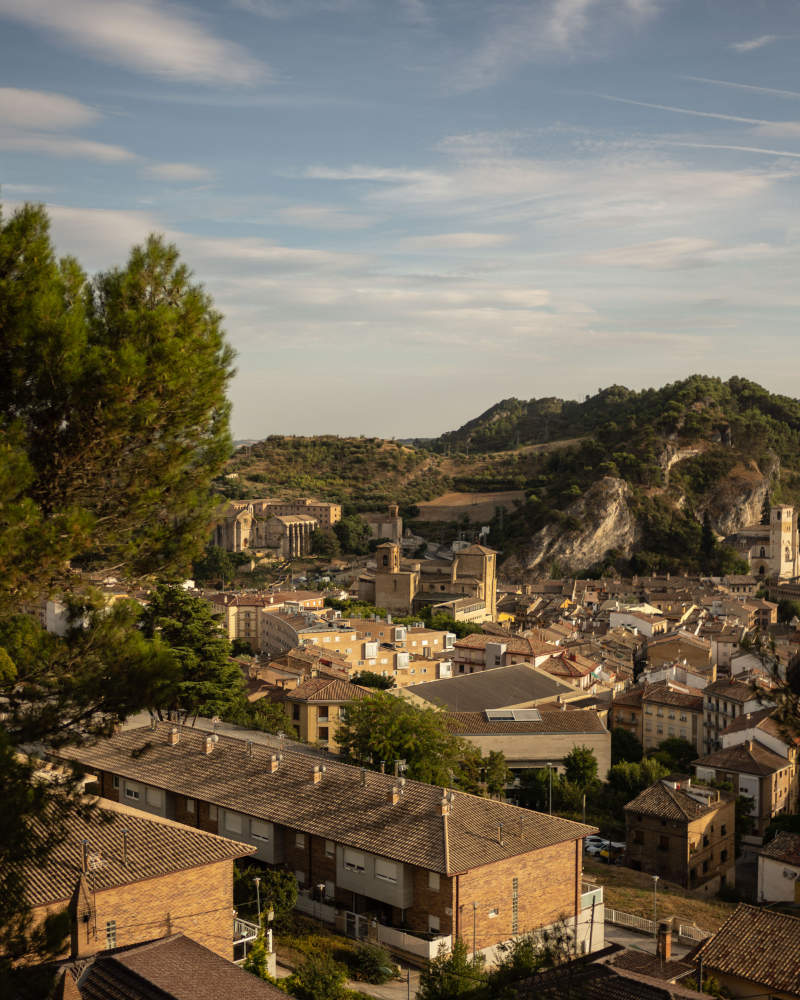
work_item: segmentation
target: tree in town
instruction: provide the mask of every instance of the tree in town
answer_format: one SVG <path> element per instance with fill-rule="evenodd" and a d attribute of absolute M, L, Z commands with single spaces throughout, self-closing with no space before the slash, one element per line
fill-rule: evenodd
<path fill-rule="evenodd" d="M 337 537 L 333 530 L 329 528 L 316 528 L 311 535 L 311 552 L 326 559 L 332 559 L 338 557 L 341 553 L 341 546 Z"/>
<path fill-rule="evenodd" d="M 28 205 L 8 217 L 0 216 L 0 674 L 0 693 L 5 715 L 0 741 L 0 781 L 4 801 L 0 840 L 0 992 L 6 992 L 14 957 L 38 946 L 28 927 L 23 868 L 41 861 L 62 835 L 70 812 L 84 807 L 71 777 L 44 785 L 33 780 L 33 767 L 15 752 L 23 744 L 42 743 L 55 747 L 105 733 L 124 717 L 152 702 L 158 689 L 172 678 L 176 660 L 171 651 L 139 630 L 139 606 L 125 600 L 108 607 L 75 570 L 99 567 L 129 582 L 150 573 L 174 580 L 186 574 L 191 559 L 202 551 L 217 502 L 210 485 L 230 453 L 228 385 L 233 357 L 210 299 L 180 260 L 176 249 L 155 236 L 133 251 L 125 267 L 105 271 L 90 281 L 73 258 L 55 259 L 45 210 Z M 47 634 L 24 611 L 55 594 L 68 604 L 72 624 L 61 637 Z"/>
<path fill-rule="evenodd" d="M 584 790 L 598 779 L 598 766 L 597 759 L 593 751 L 586 746 L 575 747 L 563 758 L 564 773 L 568 781 Z"/>
<path fill-rule="evenodd" d="M 504 755 L 501 751 L 490 751 L 484 760 L 485 780 L 486 787 L 490 796 L 502 796 L 511 778 L 511 773 Z"/>
<path fill-rule="evenodd" d="M 394 678 L 386 676 L 385 677 L 372 671 L 362 671 L 350 677 L 351 683 L 364 687 L 373 688 L 380 690 L 388 690 L 394 687 Z"/>
<path fill-rule="evenodd" d="M 152 709 L 160 719 L 171 713 L 194 721 L 199 715 L 224 717 L 241 707 L 245 699 L 243 676 L 239 667 L 230 657 L 230 644 L 208 602 L 175 585 L 160 585 L 151 597 L 142 614 L 141 627 L 143 634 L 157 643 L 159 648 L 167 650 L 175 660 L 176 668 L 158 689 Z"/>
<path fill-rule="evenodd" d="M 611 732 L 611 759 L 612 765 L 625 761 L 636 762 L 641 761 L 643 754 L 643 748 L 641 743 L 632 732 L 622 727 L 614 727 Z"/>
<path fill-rule="evenodd" d="M 420 984 L 417 994 L 417 1000 L 449 1000 L 456 997 L 481 996 L 488 980 L 484 967 L 485 960 L 483 955 L 479 953 L 470 957 L 467 945 L 462 937 L 455 937 L 449 954 L 442 943 L 437 954 L 420 972 Z"/>
<path fill-rule="evenodd" d="M 341 551 L 349 554 L 364 555 L 369 552 L 371 532 L 367 523 L 361 518 L 356 515 L 352 515 L 343 518 L 333 526 L 333 531 L 341 547 Z"/>
<path fill-rule="evenodd" d="M 202 555 L 192 562 L 192 578 L 200 584 L 217 583 L 223 587 L 234 580 L 237 566 L 248 558 L 242 553 L 230 553 L 224 549 L 209 542 Z"/>
<path fill-rule="evenodd" d="M 687 740 L 677 737 L 669 737 L 659 743 L 655 750 L 651 752 L 651 758 L 655 759 L 671 772 L 689 773 L 693 761 L 699 756 L 696 746 Z"/>
<path fill-rule="evenodd" d="M 287 978 L 286 985 L 289 992 L 299 1000 L 346 1000 L 347 994 L 346 982 L 347 976 L 345 967 L 334 960 L 330 953 L 324 950 L 319 950 L 307 956 L 292 975 Z"/>
<path fill-rule="evenodd" d="M 344 720 L 335 737 L 344 755 L 376 770 L 382 762 L 391 770 L 395 761 L 405 760 L 409 778 L 443 786 L 452 786 L 456 781 L 460 767 L 476 750 L 449 732 L 442 714 L 431 708 L 418 708 L 408 701 L 385 692 L 377 691 L 368 697 L 348 704 Z M 461 777 L 467 784 L 475 782 L 475 774 Z"/>

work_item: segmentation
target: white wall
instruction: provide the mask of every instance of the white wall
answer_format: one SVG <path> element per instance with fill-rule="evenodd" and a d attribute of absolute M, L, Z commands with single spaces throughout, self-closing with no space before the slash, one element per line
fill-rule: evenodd
<path fill-rule="evenodd" d="M 800 883 L 800 866 L 784 863 L 761 855 L 758 860 L 758 900 L 762 902 L 795 901 L 795 886 Z"/>

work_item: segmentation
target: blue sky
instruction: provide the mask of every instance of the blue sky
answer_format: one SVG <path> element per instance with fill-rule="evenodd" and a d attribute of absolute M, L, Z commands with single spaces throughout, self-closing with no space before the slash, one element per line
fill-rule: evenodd
<path fill-rule="evenodd" d="M 152 230 L 167 233 L 214 298 L 239 357 L 233 394 L 236 437 L 260 437 L 272 433 L 334 433 L 391 436 L 432 435 L 461 424 L 501 398 L 557 395 L 578 398 L 608 384 L 655 385 L 696 372 L 745 375 L 794 396 L 800 263 L 800 5 L 794 0 L 390 0 L 0 0 L 0 184 L 5 210 L 26 199 L 48 203 L 58 250 L 77 254 L 90 271 L 123 263 L 129 248 Z"/>

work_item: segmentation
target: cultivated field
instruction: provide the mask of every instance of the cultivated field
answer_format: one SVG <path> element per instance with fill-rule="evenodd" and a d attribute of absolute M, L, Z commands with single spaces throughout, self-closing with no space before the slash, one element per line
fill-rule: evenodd
<path fill-rule="evenodd" d="M 425 521 L 458 521 L 466 514 L 473 523 L 487 523 L 494 515 L 497 507 L 509 510 L 513 508 L 515 501 L 524 502 L 525 494 L 521 489 L 494 493 L 466 493 L 452 492 L 446 493 L 430 501 L 417 503 L 420 511 L 419 519 Z"/>

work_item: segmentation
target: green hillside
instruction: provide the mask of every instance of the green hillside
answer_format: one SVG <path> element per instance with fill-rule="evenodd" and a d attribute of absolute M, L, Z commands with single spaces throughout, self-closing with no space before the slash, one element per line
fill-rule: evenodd
<path fill-rule="evenodd" d="M 507 557 L 520 551 L 544 526 L 553 525 L 564 531 L 591 531 L 592 514 L 578 502 L 588 494 L 596 504 L 596 484 L 605 476 L 624 481 L 640 534 L 634 553 L 610 553 L 593 571 L 612 567 L 624 570 L 699 570 L 719 573 L 738 567 L 731 554 L 708 540 L 709 525 L 719 536 L 761 511 L 753 511 L 754 497 L 768 493 L 772 501 L 796 503 L 800 498 L 800 402 L 768 391 L 747 379 L 694 376 L 661 388 L 635 391 L 616 385 L 578 402 L 553 398 L 502 401 L 457 430 L 414 445 L 371 438 L 273 437 L 239 450 L 228 468 L 239 478 L 219 480 L 220 489 L 231 497 L 308 495 L 341 502 L 351 511 L 376 510 L 391 502 L 399 503 L 406 518 L 414 518 L 416 504 L 450 491 L 484 493 L 508 490 L 524 490 L 525 500 L 494 518 L 489 541 Z M 448 530 L 411 520 L 416 531 L 446 540 Z M 451 537 L 462 523 L 450 525 Z M 704 541 L 702 521 L 708 521 Z"/>

